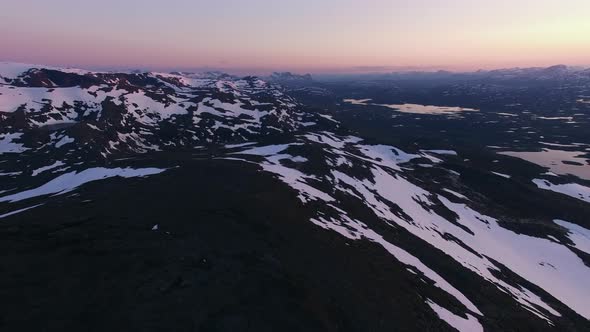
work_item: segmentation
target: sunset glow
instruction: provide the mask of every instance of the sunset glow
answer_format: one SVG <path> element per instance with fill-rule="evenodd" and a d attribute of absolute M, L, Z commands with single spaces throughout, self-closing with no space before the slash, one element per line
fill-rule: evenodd
<path fill-rule="evenodd" d="M 519 66 L 544 66 L 559 64 L 590 66 L 590 1 L 584 0 L 484 0 L 480 1 L 458 0 L 324 0 L 274 1 L 268 0 L 170 1 L 108 0 L 89 4 L 83 1 L 63 0 L 46 1 L 34 0 L 4 0 L 0 17 L 0 60 L 99 68 L 120 68 L 183 69 L 218 68 L 239 71 L 258 71 L 285 70 L 317 72 L 355 72 L 427 69 L 469 70 Z M 22 17 L 27 17 L 27 24 L 22 24 Z"/>

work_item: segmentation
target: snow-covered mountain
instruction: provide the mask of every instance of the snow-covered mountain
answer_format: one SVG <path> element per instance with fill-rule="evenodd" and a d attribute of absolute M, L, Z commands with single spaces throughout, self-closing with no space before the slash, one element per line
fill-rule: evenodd
<path fill-rule="evenodd" d="M 81 141 L 78 146 L 90 145 L 104 156 L 117 151 L 136 151 L 161 150 L 169 146 L 177 147 L 216 142 L 243 141 L 250 138 L 296 130 L 304 120 L 298 112 L 292 99 L 284 95 L 279 88 L 253 77 L 238 78 L 227 75 L 190 75 L 157 73 L 95 73 L 78 70 L 57 70 L 53 68 L 31 68 L 21 65 L 3 64 L 0 69 L 0 108 L 0 131 L 5 135 L 19 136 L 19 141 L 25 142 L 22 148 L 36 151 L 48 146 L 60 148 L 64 140 Z"/>
<path fill-rule="evenodd" d="M 275 204 L 297 207 L 294 213 L 300 222 L 314 226 L 318 233 L 334 236 L 353 250 L 364 244 L 386 256 L 388 264 L 404 267 L 398 272 L 415 287 L 409 290 L 418 303 L 408 310 L 437 320 L 426 326 L 465 331 L 524 329 L 569 329 L 589 327 L 590 231 L 570 220 L 548 218 L 525 223 L 538 225 L 537 231 L 523 226 L 526 221 L 515 219 L 464 182 L 461 171 L 449 166 L 463 162 L 463 156 L 452 150 L 404 150 L 357 136 L 344 128 L 329 115 L 311 111 L 284 93 L 282 87 L 254 77 L 241 78 L 218 74 L 104 73 L 4 63 L 0 65 L 0 176 L 0 218 L 9 220 L 82 203 L 83 198 L 69 193 L 106 179 L 144 177 L 154 179 L 182 172 L 193 158 L 235 169 L 254 167 L 266 178 L 275 182 L 291 195 L 289 201 Z M 564 69 L 560 67 L 543 73 L 559 76 Z M 163 220 L 152 228 L 155 232 L 167 222 Z M 530 193 L 544 199 L 542 189 Z M 129 189 L 131 195 L 142 195 Z"/>

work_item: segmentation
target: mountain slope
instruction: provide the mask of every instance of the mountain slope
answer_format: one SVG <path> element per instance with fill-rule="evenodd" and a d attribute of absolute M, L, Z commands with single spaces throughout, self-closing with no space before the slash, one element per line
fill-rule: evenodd
<path fill-rule="evenodd" d="M 587 228 L 550 216 L 534 221 L 534 232 L 491 199 L 481 195 L 453 165 L 464 161 L 456 151 L 411 149 L 406 151 L 354 135 L 330 116 L 312 111 L 285 94 L 281 87 L 250 77 L 146 73 L 102 73 L 6 65 L 0 71 L 0 122 L 3 183 L 0 196 L 1 231 L 6 259 L 3 294 L 13 305 L 3 305 L 3 322 L 9 328 L 40 329 L 39 321 L 48 321 L 50 330 L 79 329 L 87 324 L 100 331 L 125 321 L 126 328 L 156 330 L 175 325 L 178 329 L 233 330 L 246 326 L 252 330 L 463 330 L 581 330 L 590 327 L 586 283 L 590 276 Z M 529 191 L 542 203 L 553 202 L 541 189 Z M 588 203 L 578 202 L 574 216 L 590 211 Z M 33 305 L 34 320 L 29 321 L 22 315 Z M 18 298 L 15 289 L 27 289 L 25 298 Z"/>

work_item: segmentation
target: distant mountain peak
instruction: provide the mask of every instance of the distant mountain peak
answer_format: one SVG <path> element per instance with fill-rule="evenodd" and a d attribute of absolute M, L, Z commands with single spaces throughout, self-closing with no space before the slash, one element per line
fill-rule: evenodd
<path fill-rule="evenodd" d="M 270 76 L 271 81 L 272 80 L 285 81 L 311 81 L 313 77 L 309 73 L 301 75 L 297 74 L 294 74 L 290 72 L 273 72 Z"/>

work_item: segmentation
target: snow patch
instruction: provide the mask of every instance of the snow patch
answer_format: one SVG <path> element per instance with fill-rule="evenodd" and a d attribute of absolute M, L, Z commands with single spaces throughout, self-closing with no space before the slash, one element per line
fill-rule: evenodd
<path fill-rule="evenodd" d="M 69 137 L 67 136 L 63 136 L 59 141 L 55 143 L 55 147 L 58 148 L 59 148 L 67 144 L 73 143 L 75 141 L 74 138 Z"/>
<path fill-rule="evenodd" d="M 552 191 L 572 197 L 590 203 L 590 188 L 576 183 L 560 184 L 553 184 L 547 180 L 541 179 L 534 179 L 533 182 L 538 188 Z"/>
<path fill-rule="evenodd" d="M 555 219 L 554 222 L 559 225 L 567 229 L 568 231 L 568 236 L 573 243 L 576 248 L 589 254 L 590 254 L 590 230 L 587 229 L 579 225 L 575 224 L 562 220 Z"/>
<path fill-rule="evenodd" d="M 56 162 L 50 165 L 42 167 L 37 169 L 32 172 L 32 176 L 37 176 L 37 175 L 46 171 L 49 170 L 65 165 L 66 164 L 60 161 L 56 161 Z"/>
<path fill-rule="evenodd" d="M 501 173 L 492 171 L 491 173 L 492 173 L 498 176 L 509 179 L 511 178 L 511 176 L 506 174 Z"/>
<path fill-rule="evenodd" d="M 4 214 L 0 215 L 0 219 L 6 218 L 6 217 L 10 216 L 26 211 L 37 207 L 42 205 L 44 204 L 38 204 L 33 206 L 32 206 L 9 212 Z"/>
<path fill-rule="evenodd" d="M 460 332 L 475 332 L 484 331 L 483 327 L 476 318 L 469 314 L 466 314 L 468 318 L 464 318 L 456 315 L 445 308 L 428 299 L 426 302 L 437 315 L 441 319 L 454 328 Z"/>
<path fill-rule="evenodd" d="M 11 133 L 7 134 L 0 134 L 0 154 L 7 153 L 21 153 L 29 149 L 25 148 L 22 143 L 14 143 L 13 141 L 20 138 L 24 134 L 20 133 Z"/>
<path fill-rule="evenodd" d="M 151 168 L 131 169 L 133 168 L 115 168 L 111 169 L 98 167 L 84 170 L 80 172 L 75 171 L 61 175 L 54 179 L 39 187 L 14 194 L 0 197 L 0 202 L 14 202 L 45 195 L 54 194 L 60 195 L 69 192 L 82 185 L 93 181 L 102 180 L 113 177 L 122 177 L 124 178 L 139 177 L 158 174 L 166 170 L 165 169 Z"/>

